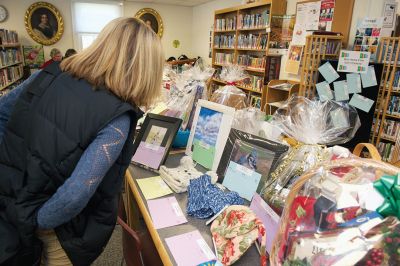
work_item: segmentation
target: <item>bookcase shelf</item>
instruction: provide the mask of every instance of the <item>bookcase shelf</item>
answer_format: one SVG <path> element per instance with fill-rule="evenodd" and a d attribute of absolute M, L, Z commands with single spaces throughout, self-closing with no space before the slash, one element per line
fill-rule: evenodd
<path fill-rule="evenodd" d="M 315 35 L 310 35 L 306 37 L 306 44 L 303 53 L 302 63 L 302 67 L 300 73 L 300 89 L 299 94 L 306 97 L 311 98 L 315 97 L 316 93 L 316 89 L 315 84 L 317 83 L 318 75 L 318 68 L 322 59 L 331 59 L 338 58 L 343 42 L 343 36 L 329 35 Z M 329 50 L 334 50 L 334 52 L 328 50 L 329 47 Z"/>
<path fill-rule="evenodd" d="M 241 89 L 247 94 L 249 99 L 253 97 L 260 97 L 258 101 L 262 102 L 263 95 L 266 90 L 265 86 L 269 80 L 279 78 L 280 62 L 280 57 L 274 56 L 274 60 L 270 60 L 268 54 L 268 45 L 270 34 L 267 30 L 270 24 L 272 15 L 282 15 L 286 13 L 286 1 L 276 0 L 262 0 L 254 3 L 218 10 L 214 12 L 214 24 L 212 60 L 212 65 L 217 68 L 225 66 L 228 60 L 236 64 L 242 65 L 249 76 L 249 80 L 245 81 L 246 86 L 237 85 Z M 215 76 L 212 80 L 212 85 L 215 89 L 220 85 L 226 84 Z M 235 48 L 218 48 L 220 44 L 224 45 L 227 44 Z M 239 46 L 244 47 L 257 47 L 256 49 L 252 48 L 238 48 Z M 257 67 L 249 67 L 250 65 Z M 264 105 L 261 104 L 260 108 Z"/>
<path fill-rule="evenodd" d="M 18 40 L 18 34 L 14 31 L 9 30 L 0 28 L 0 92 L 8 89 L 17 82 L 21 80 L 23 76 L 23 54 L 21 46 Z"/>
<path fill-rule="evenodd" d="M 383 160 L 393 164 L 400 160 L 400 94 L 399 96 L 400 91 L 397 90 L 400 76 L 400 71 L 398 68 L 400 65 L 400 37 L 383 37 L 380 42 L 380 48 L 378 52 L 378 59 L 377 61 L 383 64 L 383 69 L 381 78 L 382 82 L 379 88 L 379 95 L 375 111 L 371 142 L 376 146 L 381 155 Z"/>
<path fill-rule="evenodd" d="M 277 109 L 281 107 L 284 102 L 293 95 L 299 93 L 299 83 L 295 81 L 285 80 L 272 80 L 268 83 L 265 97 L 262 101 L 266 114 L 270 115 L 274 114 Z"/>

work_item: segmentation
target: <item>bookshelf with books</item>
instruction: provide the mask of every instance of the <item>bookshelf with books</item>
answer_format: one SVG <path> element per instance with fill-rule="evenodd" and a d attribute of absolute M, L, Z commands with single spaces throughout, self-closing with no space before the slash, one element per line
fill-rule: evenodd
<path fill-rule="evenodd" d="M 380 44 L 380 48 L 378 52 L 378 62 L 383 64 L 383 68 L 376 107 L 373 126 L 371 142 L 377 147 L 384 161 L 391 163 L 394 163 L 400 160 L 400 144 L 399 140 L 400 134 L 400 93 L 399 89 L 400 69 L 400 37 L 386 37 L 381 39 Z"/>
<path fill-rule="evenodd" d="M 253 3 L 215 11 L 214 23 L 213 42 L 212 63 L 213 67 L 220 70 L 224 66 L 230 63 L 241 65 L 249 77 L 236 85 L 248 95 L 249 102 L 256 106 L 261 106 L 262 95 L 265 91 L 265 84 L 272 78 L 278 78 L 280 67 L 280 57 L 276 57 L 272 60 L 269 59 L 268 52 L 269 31 L 271 14 L 284 14 L 286 11 L 286 1 L 274 0 L 264 0 Z M 226 83 L 219 79 L 217 74 L 213 79 L 214 85 L 210 88 L 216 88 Z"/>
<path fill-rule="evenodd" d="M 339 55 L 343 42 L 343 38 L 340 34 L 334 35 L 324 35 L 327 33 L 321 33 L 316 32 L 306 37 L 306 44 L 303 52 L 302 65 L 300 72 L 300 90 L 299 94 L 306 97 L 311 98 L 315 97 L 316 93 L 316 89 L 315 84 L 317 83 L 318 75 L 318 68 L 322 59 L 338 59 Z"/>
<path fill-rule="evenodd" d="M 21 80 L 23 76 L 23 56 L 21 46 L 18 39 L 18 34 L 14 31 L 9 30 L 0 28 L 0 91 L 5 91 L 0 94 L 3 95 L 12 88 L 14 87 L 13 85 L 17 84 L 19 80 Z"/>

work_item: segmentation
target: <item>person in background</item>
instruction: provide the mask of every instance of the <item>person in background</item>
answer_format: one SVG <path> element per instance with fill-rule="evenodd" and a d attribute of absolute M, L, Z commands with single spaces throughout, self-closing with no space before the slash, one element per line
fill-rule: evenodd
<path fill-rule="evenodd" d="M 50 55 L 51 59 L 45 62 L 40 68 L 42 69 L 46 67 L 52 63 L 54 62 L 61 61 L 62 59 L 62 54 L 60 50 L 56 48 L 54 48 L 50 51 Z"/>
<path fill-rule="evenodd" d="M 159 97 L 161 90 L 164 56 L 160 38 L 142 22 L 135 18 L 117 18 L 105 26 L 91 46 L 76 55 L 54 63 L 32 75 L 29 79 L 0 99 L 0 265 L 38 265 L 39 261 L 43 265 L 89 265 L 101 254 L 111 235 L 116 224 L 118 200 L 126 170 L 133 155 L 133 139 L 137 121 L 143 114 L 137 106 L 148 107 Z"/>
<path fill-rule="evenodd" d="M 71 48 L 72 49 L 68 49 L 65 53 L 65 55 L 63 59 L 65 59 L 73 55 L 77 54 L 77 51 L 76 50 Z"/>

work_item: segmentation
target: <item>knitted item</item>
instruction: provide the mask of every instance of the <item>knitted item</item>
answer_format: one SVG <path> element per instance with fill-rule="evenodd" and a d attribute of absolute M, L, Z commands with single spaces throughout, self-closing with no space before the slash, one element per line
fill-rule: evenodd
<path fill-rule="evenodd" d="M 188 195 L 187 214 L 199 218 L 208 218 L 216 214 L 221 210 L 227 205 L 244 205 L 244 200 L 235 192 L 231 192 L 225 193 L 219 188 L 215 185 L 211 184 L 211 177 L 208 175 L 202 175 L 201 177 L 194 179 L 190 180 L 190 184 L 188 188 Z"/>
<path fill-rule="evenodd" d="M 211 226 L 211 231 L 216 247 L 218 260 L 222 262 L 225 265 L 230 265 L 236 262 L 256 240 L 260 235 L 262 240 L 260 250 L 262 255 L 260 261 L 261 266 L 266 266 L 267 259 L 266 254 L 266 234 L 264 225 L 259 218 L 257 218 L 253 211 L 248 206 L 239 206 L 235 205 L 229 207 L 220 214 L 214 221 Z"/>
<path fill-rule="evenodd" d="M 186 192 L 189 185 L 190 180 L 201 176 L 204 174 L 195 169 L 195 164 L 192 159 L 188 156 L 184 156 L 180 162 L 180 166 L 173 168 L 169 168 L 165 166 L 161 166 L 159 171 L 161 177 L 169 186 L 174 192 L 179 193 Z M 215 183 L 219 177 L 213 172 L 208 172 L 206 173 L 212 177 L 212 183 Z"/>

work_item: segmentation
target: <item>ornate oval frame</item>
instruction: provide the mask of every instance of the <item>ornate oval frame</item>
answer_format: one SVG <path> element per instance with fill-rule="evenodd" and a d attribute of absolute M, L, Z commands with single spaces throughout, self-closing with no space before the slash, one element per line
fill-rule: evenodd
<path fill-rule="evenodd" d="M 34 40 L 40 44 L 45 45 L 51 45 L 57 42 L 61 39 L 64 29 L 64 22 L 60 12 L 59 11 L 55 6 L 49 3 L 45 2 L 37 2 L 35 3 L 34 3 L 29 7 L 25 13 L 24 19 L 25 23 L 25 27 L 30 37 Z M 57 30 L 53 37 L 50 39 L 44 39 L 39 36 L 35 33 L 33 28 L 31 24 L 31 19 L 34 12 L 40 8 L 44 8 L 48 10 L 56 17 L 58 25 Z"/>
<path fill-rule="evenodd" d="M 155 10 L 151 8 L 142 8 L 136 13 L 134 17 L 140 19 L 141 19 L 142 16 L 146 14 L 150 14 L 154 16 L 156 19 L 158 23 L 158 30 L 157 34 L 160 38 L 164 35 L 163 34 L 164 27 L 162 19 L 159 13 Z"/>

